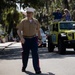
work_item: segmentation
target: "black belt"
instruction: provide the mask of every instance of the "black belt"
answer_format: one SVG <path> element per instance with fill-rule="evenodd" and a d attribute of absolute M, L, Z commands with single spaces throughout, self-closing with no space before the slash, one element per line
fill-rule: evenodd
<path fill-rule="evenodd" d="M 35 35 L 31 36 L 22 36 L 25 38 L 32 38 L 37 36 Z"/>

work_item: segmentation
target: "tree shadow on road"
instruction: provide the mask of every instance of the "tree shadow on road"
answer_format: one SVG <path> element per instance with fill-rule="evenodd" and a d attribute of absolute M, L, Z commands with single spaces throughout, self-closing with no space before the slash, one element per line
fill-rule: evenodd
<path fill-rule="evenodd" d="M 66 51 L 66 53 L 67 54 L 63 55 L 58 54 L 58 51 L 56 51 L 49 53 L 47 49 L 48 48 L 41 48 L 38 50 L 39 56 L 39 58 L 42 59 L 47 59 L 58 58 L 62 59 L 60 58 L 71 57 L 75 57 L 75 51 Z M 3 59 L 9 60 L 13 60 L 14 58 L 14 60 L 18 59 L 22 59 L 22 55 L 21 57 L 22 52 L 22 48 L 15 48 L 11 49 L 6 49 L 3 51 L 1 52 L 0 50 L 0 59 L 4 60 Z M 31 53 L 30 51 L 30 55 L 29 58 L 32 58 Z"/>
<path fill-rule="evenodd" d="M 22 57 L 21 58 L 22 49 L 21 48 L 18 48 L 14 49 L 10 49 L 12 50 L 8 49 L 3 50 L 5 51 L 0 51 L 0 59 L 8 59 L 6 60 L 13 59 L 21 59 Z"/>
<path fill-rule="evenodd" d="M 40 60 L 41 59 L 52 59 L 53 58 L 58 59 L 59 58 L 60 59 L 68 57 L 75 57 L 75 52 L 73 51 L 68 51 L 64 54 L 58 54 L 58 52 L 54 51 L 55 52 L 47 53 L 39 53 Z"/>

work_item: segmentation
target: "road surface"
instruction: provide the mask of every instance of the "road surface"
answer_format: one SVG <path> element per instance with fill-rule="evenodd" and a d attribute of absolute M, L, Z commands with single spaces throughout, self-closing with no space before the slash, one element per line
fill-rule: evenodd
<path fill-rule="evenodd" d="M 57 50 L 59 49 L 55 48 L 54 52 L 50 53 L 49 54 L 47 48 L 39 48 L 39 49 L 38 53 L 39 51 L 40 65 L 42 73 L 41 75 L 75 75 L 75 53 L 72 49 L 68 50 L 67 48 L 67 51 L 65 55 L 59 55 L 57 52 Z M 15 43 L 13 44 L 4 50 L 4 53 L 0 53 L 0 75 L 35 75 L 35 72 L 33 68 L 32 62 L 32 58 L 31 53 L 30 53 L 27 69 L 26 68 L 27 72 L 26 73 L 22 72 L 21 71 L 22 64 L 21 57 L 22 48 L 20 43 Z"/>

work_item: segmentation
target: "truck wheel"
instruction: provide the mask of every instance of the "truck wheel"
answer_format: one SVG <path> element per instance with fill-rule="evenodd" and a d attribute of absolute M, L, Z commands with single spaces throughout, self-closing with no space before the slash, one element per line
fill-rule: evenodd
<path fill-rule="evenodd" d="M 51 39 L 51 36 L 48 36 L 48 52 L 53 52 L 54 48 L 54 46 Z"/>
<path fill-rule="evenodd" d="M 66 49 L 62 40 L 60 38 L 58 41 L 58 53 L 61 54 L 65 54 L 66 50 Z"/>

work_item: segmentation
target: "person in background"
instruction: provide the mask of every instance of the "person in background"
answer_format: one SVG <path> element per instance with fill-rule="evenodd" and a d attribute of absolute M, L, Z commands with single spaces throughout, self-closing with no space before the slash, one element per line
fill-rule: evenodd
<path fill-rule="evenodd" d="M 64 9 L 64 13 L 63 16 L 65 21 L 71 21 L 71 17 L 70 13 L 68 9 Z"/>
<path fill-rule="evenodd" d="M 35 9 L 31 7 L 28 7 L 24 10 L 26 10 L 27 17 L 21 20 L 21 21 L 17 27 L 18 31 L 17 29 L 17 32 L 21 40 L 23 50 L 22 55 L 22 61 L 23 65 L 22 68 L 22 72 L 25 72 L 26 70 L 27 65 L 28 61 L 29 53 L 31 49 L 32 54 L 33 64 L 34 69 L 36 74 L 40 74 L 41 72 L 39 62 L 38 49 L 38 39 L 40 40 L 41 41 L 40 27 L 40 22 L 39 24 L 38 20 L 33 17 L 33 12 L 34 14 Z M 21 35 L 21 30 L 23 32 Z M 37 35 L 35 34 L 38 34 L 38 38 L 37 38 Z"/>
<path fill-rule="evenodd" d="M 62 14 L 60 10 L 60 8 L 57 8 L 55 12 L 52 13 L 53 17 L 54 15 L 54 20 L 61 20 L 62 18 Z"/>

